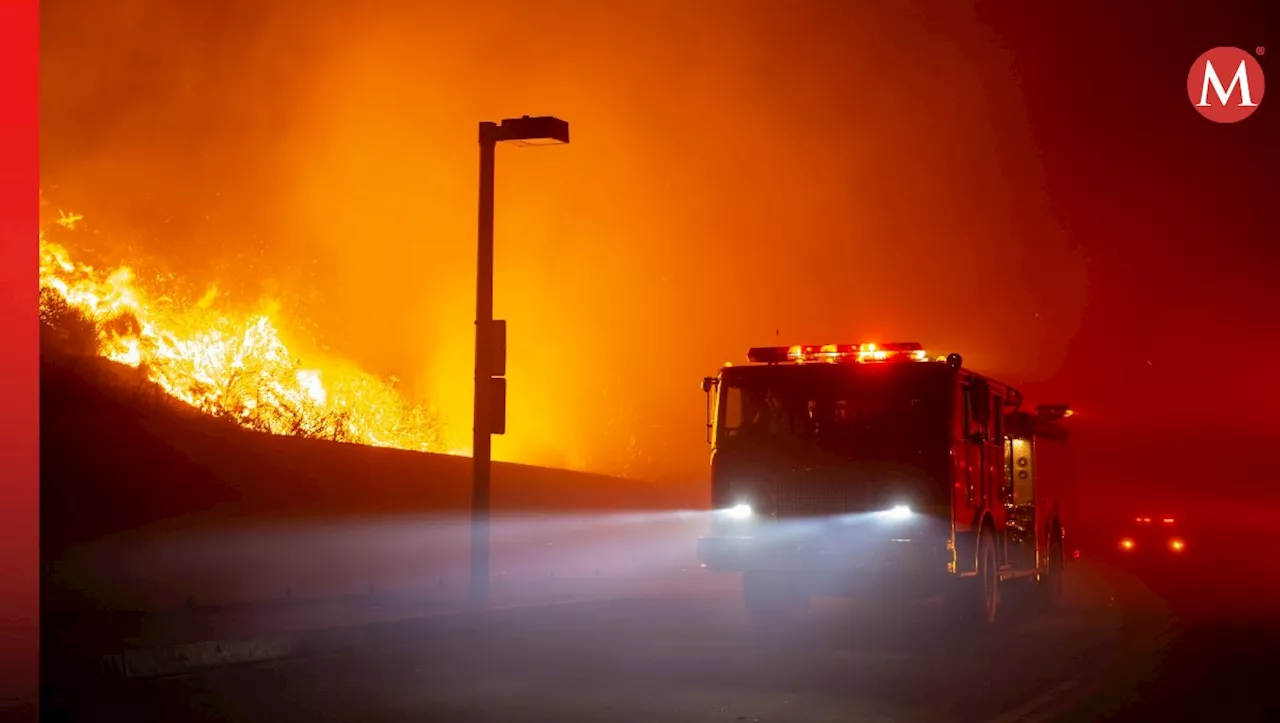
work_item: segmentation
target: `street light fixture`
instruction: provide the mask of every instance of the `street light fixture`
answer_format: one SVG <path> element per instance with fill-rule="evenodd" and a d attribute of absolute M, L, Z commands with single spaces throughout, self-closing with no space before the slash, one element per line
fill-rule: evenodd
<path fill-rule="evenodd" d="M 475 388 L 473 418 L 473 472 L 470 581 L 470 596 L 473 603 L 482 604 L 488 601 L 490 584 L 490 542 L 491 434 L 505 434 L 506 382 L 506 323 L 493 320 L 494 198 L 495 150 L 498 143 L 509 142 L 527 146 L 565 144 L 569 143 L 569 124 L 565 121 L 551 116 L 526 117 L 479 123 L 480 167 L 475 353 Z"/>

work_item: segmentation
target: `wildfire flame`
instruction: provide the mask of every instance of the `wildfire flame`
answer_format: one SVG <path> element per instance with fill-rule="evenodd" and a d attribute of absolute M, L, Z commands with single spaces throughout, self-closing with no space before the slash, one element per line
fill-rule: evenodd
<path fill-rule="evenodd" d="M 276 325 L 267 314 L 237 314 L 214 310 L 215 288 L 194 303 L 182 304 L 143 288 L 133 270 L 124 265 L 105 271 L 73 260 L 68 250 L 40 233 L 40 312 L 47 322 L 70 310 L 79 314 L 91 329 L 93 350 L 102 357 L 138 369 L 171 396 L 205 412 L 260 431 L 422 451 L 444 452 L 441 423 L 431 409 L 408 401 L 393 385 L 349 364 L 331 362 L 303 369 L 287 348 Z M 72 230 L 81 216 L 62 214 L 56 223 Z"/>

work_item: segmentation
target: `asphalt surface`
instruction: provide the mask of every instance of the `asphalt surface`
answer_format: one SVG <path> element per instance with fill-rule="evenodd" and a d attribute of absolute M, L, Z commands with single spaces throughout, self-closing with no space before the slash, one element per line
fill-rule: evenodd
<path fill-rule="evenodd" d="M 1132 606 L 1133 590 L 1167 608 L 1168 636 L 1161 645 L 1150 648 L 1130 669 L 1107 681 L 1106 694 L 1080 701 L 1058 720 L 1068 723 L 1091 721 L 1280 721 L 1280 690 L 1275 685 L 1280 676 L 1280 607 L 1280 538 L 1268 536 L 1222 536 L 1201 555 L 1175 565 L 1150 559 L 1143 561 L 1124 560 L 1124 555 L 1105 556 L 1114 602 Z M 1192 539 L 1207 543 L 1209 537 Z"/>
<path fill-rule="evenodd" d="M 877 611 L 856 601 L 816 600 L 803 616 L 787 627 L 763 632 L 749 626 L 730 579 L 722 588 L 654 590 L 652 595 L 558 607 L 510 610 L 465 619 L 441 619 L 425 638 L 327 656 L 232 667 L 84 693 L 63 711 L 45 710 L 47 720 L 257 721 L 316 721 L 384 723 L 403 721 L 688 721 L 692 722 L 823 721 L 958 721 L 1213 720 L 1250 721 L 1280 720 L 1280 708 L 1268 682 L 1279 668 L 1274 652 L 1280 636 L 1258 604 L 1259 615 L 1243 616 L 1236 604 L 1182 605 L 1202 598 L 1188 579 L 1162 590 L 1132 573 L 1076 563 L 1066 604 L 1049 612 L 1018 608 L 1000 631 L 984 636 L 956 626 L 932 603 Z"/>

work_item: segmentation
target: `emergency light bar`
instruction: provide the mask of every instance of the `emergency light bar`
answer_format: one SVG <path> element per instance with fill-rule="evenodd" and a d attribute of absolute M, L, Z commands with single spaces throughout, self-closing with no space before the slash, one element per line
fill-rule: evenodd
<path fill-rule="evenodd" d="M 930 361 L 927 353 L 919 343 L 912 342 L 881 344 L 868 343 L 858 344 L 797 345 L 788 347 L 759 347 L 748 349 L 749 362 L 774 364 L 786 362 L 798 363 L 813 362 L 829 362 Z"/>

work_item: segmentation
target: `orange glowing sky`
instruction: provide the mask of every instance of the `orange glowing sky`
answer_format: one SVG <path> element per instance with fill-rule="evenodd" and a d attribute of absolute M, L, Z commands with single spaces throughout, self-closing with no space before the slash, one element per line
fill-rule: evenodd
<path fill-rule="evenodd" d="M 44 3 L 43 184 L 46 198 L 84 214 L 96 231 L 89 251 L 112 263 L 144 257 L 201 285 L 216 282 L 234 299 L 280 299 L 298 337 L 404 383 L 448 418 L 451 443 L 469 446 L 473 317 L 477 120 L 553 113 L 572 122 L 571 146 L 498 150 L 496 316 L 509 320 L 510 433 L 494 441 L 496 458 L 677 479 L 705 474 L 701 377 L 754 344 L 915 339 L 1031 385 L 1059 373 L 1083 320 L 1097 272 L 1055 208 L 1012 56 L 1003 39 L 963 3 L 883 3 L 788 2 L 731 1 L 392 3 L 127 0 L 98 5 L 54 0 Z"/>

